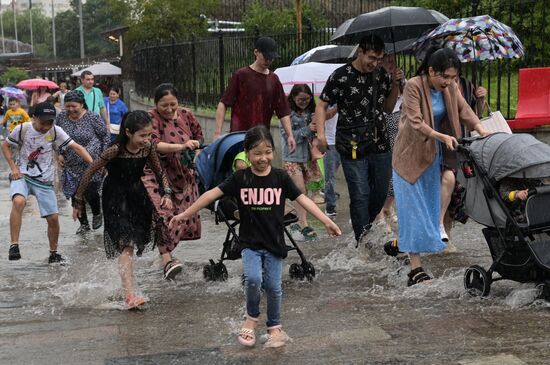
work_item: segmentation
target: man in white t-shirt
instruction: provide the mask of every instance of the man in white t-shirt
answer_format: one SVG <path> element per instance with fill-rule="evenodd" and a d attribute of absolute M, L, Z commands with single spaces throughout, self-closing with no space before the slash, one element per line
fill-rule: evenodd
<path fill-rule="evenodd" d="M 22 215 L 28 195 L 34 195 L 38 203 L 41 217 L 46 219 L 48 226 L 48 236 L 50 249 L 49 264 L 63 261 L 62 256 L 57 253 L 59 233 L 59 225 L 57 199 L 53 186 L 54 178 L 54 163 L 53 152 L 54 148 L 58 150 L 65 148 L 71 148 L 87 163 L 92 163 L 92 158 L 84 147 L 76 143 L 59 127 L 54 125 L 56 110 L 53 104 L 45 102 L 36 105 L 31 123 L 25 123 L 16 127 L 2 143 L 2 152 L 10 168 L 10 182 L 12 205 L 10 216 L 10 228 L 11 244 L 9 250 L 9 260 L 19 260 L 21 257 L 19 249 L 19 238 L 22 222 Z M 12 157 L 10 145 L 18 150 L 15 163 Z"/>
<path fill-rule="evenodd" d="M 336 148 L 335 136 L 338 117 L 336 105 L 335 105 L 328 108 L 326 113 L 325 132 L 328 148 L 324 158 L 325 182 L 325 195 L 326 209 L 325 214 L 330 217 L 336 216 L 336 204 L 337 194 L 335 190 L 335 176 L 340 164 L 340 156 Z"/>

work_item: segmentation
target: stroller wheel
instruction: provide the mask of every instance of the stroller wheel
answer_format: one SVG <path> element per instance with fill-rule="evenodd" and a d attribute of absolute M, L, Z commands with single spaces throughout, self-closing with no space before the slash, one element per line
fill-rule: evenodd
<path fill-rule="evenodd" d="M 214 276 L 214 280 L 226 281 L 228 278 L 228 272 L 226 266 L 221 262 L 220 262 L 213 265 Z"/>
<path fill-rule="evenodd" d="M 303 280 L 305 275 L 304 271 L 301 265 L 297 264 L 298 263 L 294 263 L 290 265 L 289 272 L 291 278 L 294 279 Z"/>
<path fill-rule="evenodd" d="M 213 281 L 215 280 L 214 275 L 213 268 L 211 264 L 208 264 L 203 267 L 203 277 L 208 281 Z"/>
<path fill-rule="evenodd" d="M 301 266 L 305 277 L 308 281 L 312 281 L 316 274 L 315 269 L 312 263 L 307 261 L 304 261 Z"/>
<path fill-rule="evenodd" d="M 549 281 L 546 281 L 539 283 L 536 285 L 536 289 L 538 294 L 536 299 L 542 299 L 548 301 L 550 300 L 550 285 Z"/>
<path fill-rule="evenodd" d="M 464 286 L 467 292 L 472 296 L 486 296 L 489 294 L 492 281 L 492 279 L 487 272 L 481 267 L 477 265 L 473 265 L 466 269 L 464 276 Z"/>

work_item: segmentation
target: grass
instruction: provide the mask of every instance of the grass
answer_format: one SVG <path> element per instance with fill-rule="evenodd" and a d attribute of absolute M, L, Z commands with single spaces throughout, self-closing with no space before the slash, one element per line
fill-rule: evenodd
<path fill-rule="evenodd" d="M 500 80 L 501 84 L 500 95 L 500 108 L 497 108 L 498 84 L 498 80 L 495 74 L 492 73 L 490 83 L 488 82 L 487 75 L 483 75 L 483 78 L 481 84 L 489 90 L 489 100 L 490 106 L 492 111 L 500 110 L 503 115 L 508 119 L 514 119 L 517 110 L 518 88 L 518 71 L 511 71 L 510 78 L 510 82 L 508 85 L 508 76 L 504 71 Z M 508 89 L 510 92 L 510 111 L 508 115 Z"/>

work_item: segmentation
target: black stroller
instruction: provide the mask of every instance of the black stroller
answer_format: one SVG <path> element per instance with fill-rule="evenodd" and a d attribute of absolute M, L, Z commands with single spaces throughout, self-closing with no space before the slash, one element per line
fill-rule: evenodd
<path fill-rule="evenodd" d="M 539 180 L 550 177 L 550 147 L 527 134 L 516 134 L 496 133 L 483 138 L 469 138 L 461 140 L 457 149 L 461 168 L 457 178 L 467 188 L 464 204 L 466 212 L 471 218 L 486 227 L 482 231 L 489 247 L 493 262 L 487 271 L 479 265 L 469 266 L 464 275 L 464 285 L 469 294 L 476 296 L 487 296 L 494 281 L 505 279 L 523 283 L 528 282 L 537 283 L 542 297 L 550 299 L 550 186 L 543 186 L 530 189 L 522 219 L 514 215 L 499 194 L 498 187 L 504 178 L 514 178 Z M 493 273 L 499 273 L 498 277 L 493 277 Z"/>
<path fill-rule="evenodd" d="M 204 148 L 197 158 L 195 164 L 199 180 L 199 189 L 203 192 L 215 187 L 225 180 L 232 173 L 233 161 L 236 155 L 243 150 L 245 132 L 236 132 L 224 135 L 211 144 Z M 223 260 L 235 260 L 241 258 L 239 238 L 237 231 L 239 220 L 234 214 L 237 209 L 237 204 L 232 198 L 222 198 L 208 208 L 215 214 L 216 225 L 222 222 L 226 224 L 228 229 L 223 246 L 220 258 L 217 263 L 213 259 L 202 269 L 205 279 L 211 281 L 220 280 L 225 281 L 229 276 Z M 307 260 L 286 227 L 291 224 L 298 221 L 296 215 L 290 213 L 285 216 L 285 233 L 292 245 L 287 247 L 288 251 L 295 250 L 301 259 L 301 263 L 291 263 L 289 271 L 291 278 L 303 280 L 304 278 L 311 281 L 315 276 L 314 266 Z"/>

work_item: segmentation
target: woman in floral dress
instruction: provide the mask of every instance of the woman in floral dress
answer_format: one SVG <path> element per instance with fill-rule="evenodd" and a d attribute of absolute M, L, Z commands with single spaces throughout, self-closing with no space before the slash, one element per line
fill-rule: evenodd
<path fill-rule="evenodd" d="M 172 280 L 182 269 L 182 264 L 177 260 L 172 258 L 171 253 L 181 240 L 195 240 L 200 238 L 201 233 L 200 216 L 196 214 L 184 224 L 169 230 L 168 225 L 172 217 L 188 208 L 198 197 L 198 188 L 195 171 L 191 165 L 185 163 L 184 155 L 199 148 L 204 139 L 200 125 L 191 111 L 178 106 L 177 91 L 172 84 L 160 84 L 155 91 L 155 108 L 150 113 L 153 123 L 153 131 L 152 140 L 156 144 L 162 167 L 167 174 L 170 186 L 173 190 L 172 197 L 173 209 L 169 210 L 161 208 L 161 196 L 158 189 L 157 178 L 151 169 L 146 169 L 143 181 L 154 207 L 153 215 L 155 234 L 155 241 L 162 259 L 164 275 L 165 279 Z"/>

